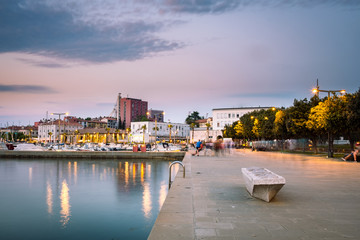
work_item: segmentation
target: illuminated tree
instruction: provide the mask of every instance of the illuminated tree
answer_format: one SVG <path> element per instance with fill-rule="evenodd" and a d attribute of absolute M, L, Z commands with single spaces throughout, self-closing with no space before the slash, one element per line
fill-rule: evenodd
<path fill-rule="evenodd" d="M 173 127 L 173 125 L 172 124 L 168 124 L 169 132 L 169 142 L 171 142 L 171 130 Z"/>

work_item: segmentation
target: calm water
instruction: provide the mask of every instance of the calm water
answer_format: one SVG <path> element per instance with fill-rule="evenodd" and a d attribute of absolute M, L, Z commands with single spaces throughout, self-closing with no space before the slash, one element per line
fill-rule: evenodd
<path fill-rule="evenodd" d="M 167 194 L 168 186 L 168 171 L 169 161 L 119 161 L 109 160 L 89 161 L 81 160 L 77 161 L 69 160 L 8 160 L 0 159 L 0 239 L 88 239 L 146 239 L 150 232 Z"/>

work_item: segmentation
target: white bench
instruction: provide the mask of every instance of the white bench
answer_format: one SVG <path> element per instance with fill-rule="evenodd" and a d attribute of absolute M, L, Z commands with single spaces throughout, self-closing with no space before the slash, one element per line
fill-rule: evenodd
<path fill-rule="evenodd" d="M 250 167 L 248 168 L 242 168 L 243 177 L 245 181 L 247 191 L 249 192 L 251 196 L 261 199 L 269 203 L 273 198 L 280 190 L 285 184 L 285 178 L 276 174 L 265 168 L 255 167 Z"/>

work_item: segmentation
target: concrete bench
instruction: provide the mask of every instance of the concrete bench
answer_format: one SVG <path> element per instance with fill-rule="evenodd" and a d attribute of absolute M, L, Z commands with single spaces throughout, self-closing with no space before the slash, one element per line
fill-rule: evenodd
<path fill-rule="evenodd" d="M 267 202 L 270 202 L 273 198 L 280 190 L 285 184 L 285 178 L 276 174 L 265 168 L 255 167 L 250 167 L 248 168 L 242 168 L 242 172 L 245 182 L 247 191 L 249 192 L 251 196 L 258 198 Z"/>

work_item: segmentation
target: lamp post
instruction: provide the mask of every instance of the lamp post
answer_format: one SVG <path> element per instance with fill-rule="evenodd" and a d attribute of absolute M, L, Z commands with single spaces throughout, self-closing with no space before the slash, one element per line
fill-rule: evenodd
<path fill-rule="evenodd" d="M 59 117 L 59 127 L 58 142 L 58 148 L 59 150 L 60 140 L 60 119 L 61 115 L 68 115 L 68 112 L 64 113 L 51 113 L 51 115 L 58 115 Z"/>
<path fill-rule="evenodd" d="M 316 88 L 313 88 L 312 91 L 315 95 L 319 96 L 319 92 L 324 92 L 328 93 L 328 98 L 330 98 L 330 93 L 332 93 L 335 97 L 337 92 L 341 94 L 345 94 L 347 92 L 344 89 L 340 90 L 320 90 L 319 87 L 318 82 L 318 78 L 317 80 L 317 84 Z"/>
<path fill-rule="evenodd" d="M 330 93 L 332 93 L 335 97 L 337 92 L 341 94 L 345 94 L 347 92 L 344 90 L 320 90 L 319 88 L 318 81 L 317 79 L 317 84 L 316 88 L 312 89 L 312 91 L 315 95 L 319 96 L 319 92 L 324 92 L 328 93 L 328 100 L 330 97 Z M 332 158 L 333 156 L 333 150 L 331 140 L 332 142 L 332 137 L 329 129 L 328 131 L 328 158 Z"/>

